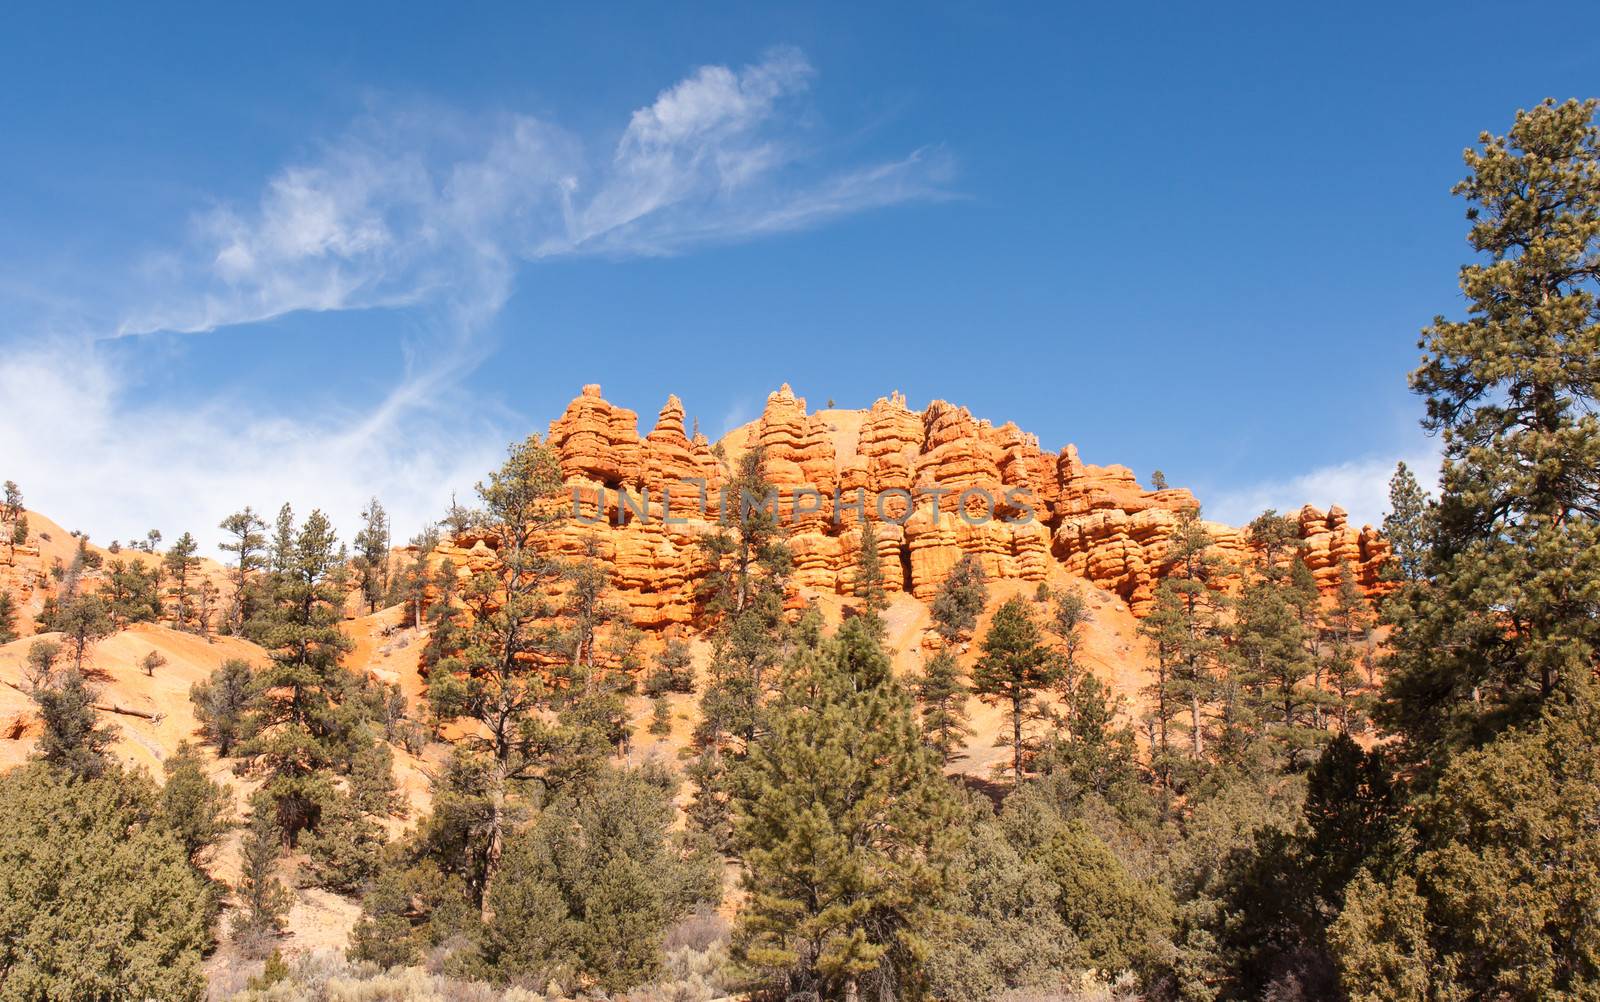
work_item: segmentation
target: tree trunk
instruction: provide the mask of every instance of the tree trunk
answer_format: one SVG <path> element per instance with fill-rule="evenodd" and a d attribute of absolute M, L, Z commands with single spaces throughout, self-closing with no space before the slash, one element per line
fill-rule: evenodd
<path fill-rule="evenodd" d="M 505 808 L 505 785 L 497 769 L 495 788 L 492 798 L 489 843 L 486 852 L 481 907 L 481 919 L 486 922 L 493 918 L 489 891 L 503 851 Z"/>
<path fill-rule="evenodd" d="M 1021 779 L 1022 726 L 1022 705 L 1020 699 L 1013 699 L 1013 738 L 1014 760 L 1014 781 L 1019 784 Z"/>
<path fill-rule="evenodd" d="M 1199 695 L 1196 693 L 1191 695 L 1192 748 L 1194 757 L 1198 760 L 1203 757 L 1204 744 L 1201 720 L 1201 707 Z"/>
<path fill-rule="evenodd" d="M 859 988 L 857 980 L 853 975 L 845 980 L 843 995 L 843 1002 L 858 1002 L 859 996 Z"/>

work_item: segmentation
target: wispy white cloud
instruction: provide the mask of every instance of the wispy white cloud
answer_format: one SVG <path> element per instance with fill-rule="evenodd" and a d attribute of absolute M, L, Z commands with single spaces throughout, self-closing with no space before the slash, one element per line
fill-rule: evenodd
<path fill-rule="evenodd" d="M 463 421 L 448 417 L 464 411 L 466 403 L 448 387 L 449 378 L 412 377 L 371 410 L 300 418 L 242 410 L 238 402 L 214 399 L 192 408 L 140 401 L 125 376 L 99 356 L 45 348 L 12 354 L 0 367 L 0 395 L 24 420 L 0 423 L 0 455 L 4 456 L 4 475 L 20 481 L 31 504 L 68 528 L 89 530 L 99 542 L 140 537 L 147 528 L 161 528 L 170 540 L 180 531 L 193 531 L 208 552 L 216 553 L 217 521 L 245 503 L 270 510 L 287 500 L 301 513 L 320 506 L 348 532 L 369 495 L 383 498 L 401 539 L 441 513 L 453 489 L 466 489 L 498 461 L 504 443 L 492 420 Z"/>
<path fill-rule="evenodd" d="M 197 216 L 189 245 L 151 258 L 147 272 L 162 278 L 160 295 L 140 298 L 119 321 L 120 332 L 203 331 L 295 312 L 406 306 L 447 307 L 472 323 L 503 305 L 519 263 L 572 255 L 652 256 L 815 225 L 846 214 L 941 194 L 949 171 L 947 158 L 925 150 L 884 162 L 830 168 L 818 165 L 792 108 L 816 74 L 798 50 L 780 49 L 743 68 L 704 66 L 633 112 L 608 155 L 595 156 L 560 125 L 524 115 L 470 116 L 439 108 L 372 114 L 303 163 L 286 167 L 267 182 L 254 205 L 219 205 Z"/>
<path fill-rule="evenodd" d="M 1379 524 L 1388 509 L 1388 484 L 1398 462 L 1404 461 L 1426 491 L 1436 491 L 1440 454 L 1432 440 L 1420 446 L 1385 456 L 1370 456 L 1317 468 L 1292 476 L 1211 492 L 1203 497 L 1206 518 L 1233 525 L 1243 525 L 1268 508 L 1291 513 L 1307 503 L 1322 508 L 1338 505 L 1349 513 L 1351 525 Z"/>
<path fill-rule="evenodd" d="M 495 461 L 507 438 L 529 431 L 460 392 L 461 382 L 488 350 L 478 334 L 509 298 L 519 269 L 557 257 L 662 255 L 817 225 L 848 214 L 916 199 L 943 197 L 949 162 L 935 151 L 918 151 L 882 162 L 835 164 L 818 151 L 803 97 L 817 73 L 798 50 L 778 48 L 750 66 L 704 66 L 661 92 L 600 143 L 524 113 L 479 114 L 438 107 L 379 107 L 267 179 L 254 199 L 217 203 L 196 212 L 183 242 L 143 255 L 120 288 L 97 298 L 112 302 L 113 317 L 83 339 L 26 341 L 0 355 L 0 396 L 22 420 L 0 423 L 0 458 L 44 511 L 105 539 L 140 534 L 147 528 L 209 530 L 225 513 L 245 503 L 321 505 L 347 527 L 369 493 L 380 494 L 406 532 L 438 513 L 453 489 L 464 490 Z M 145 397 L 126 350 L 113 356 L 95 341 L 106 334 L 201 333 L 301 312 L 408 308 L 433 336 L 407 346 L 408 372 L 381 400 L 360 411 L 244 412 L 236 401 L 218 398 L 183 407 Z"/>

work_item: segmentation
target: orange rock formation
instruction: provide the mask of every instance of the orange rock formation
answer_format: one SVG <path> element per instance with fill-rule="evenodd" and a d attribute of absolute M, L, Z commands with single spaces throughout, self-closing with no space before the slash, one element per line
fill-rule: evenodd
<path fill-rule="evenodd" d="M 997 427 L 944 400 L 915 412 L 898 393 L 877 400 L 869 410 L 811 412 L 786 384 L 768 397 L 762 418 L 728 434 L 716 450 L 703 436 L 685 434 L 683 404 L 669 396 L 648 436 L 639 436 L 635 412 L 608 403 L 592 384 L 551 424 L 548 437 L 583 519 L 570 518 L 552 532 L 552 549 L 578 557 L 592 538 L 636 624 L 657 629 L 694 620 L 693 584 L 706 568 L 696 541 L 718 518 L 720 492 L 737 457 L 759 447 L 794 556 L 794 587 L 824 593 L 852 593 L 862 517 L 874 519 L 888 587 L 927 600 L 962 556 L 976 555 L 990 578 L 1045 581 L 1057 567 L 1122 597 L 1137 616 L 1148 611 L 1178 512 L 1198 504 L 1187 489 L 1144 489 L 1126 467 L 1085 464 L 1072 444 L 1057 453 L 1042 451 L 1036 438 L 1009 422 Z M 1343 510 L 1304 507 L 1298 515 L 1303 558 L 1325 590 L 1337 586 L 1340 562 L 1347 560 L 1362 587 L 1376 592 L 1388 545 L 1371 527 L 1352 529 Z M 465 569 L 493 559 L 492 540 L 462 535 L 442 550 Z M 1250 544 L 1241 529 L 1207 522 L 1220 554 L 1235 561 L 1248 557 Z"/>

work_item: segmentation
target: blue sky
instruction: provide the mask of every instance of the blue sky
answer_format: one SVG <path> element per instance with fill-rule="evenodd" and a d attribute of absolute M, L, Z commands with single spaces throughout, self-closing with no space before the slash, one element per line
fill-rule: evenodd
<path fill-rule="evenodd" d="M 1240 520 L 1266 504 L 1343 503 L 1360 519 L 1381 515 L 1383 482 L 1397 457 L 1432 462 L 1404 376 L 1417 358 L 1416 331 L 1435 314 L 1461 312 L 1454 271 L 1468 256 L 1461 205 L 1449 196 L 1464 146 L 1538 99 L 1592 94 L 1600 65 L 1581 5 L 1336 5 L 994 5 L 462 5 L 451 11 L 395 4 L 138 6 L 96 15 L 8 11 L 0 40 L 0 320 L 0 476 L 18 479 L 33 506 L 100 539 L 210 527 L 241 504 L 324 506 L 348 528 L 367 493 L 383 496 L 405 535 L 490 467 L 508 439 L 544 427 L 585 382 L 651 420 L 669 391 L 713 434 L 758 414 L 766 394 L 785 380 L 815 405 L 863 406 L 898 388 L 917 406 L 942 397 L 1037 433 L 1046 449 L 1075 441 L 1088 462 L 1118 462 L 1196 489 L 1213 517 Z"/>

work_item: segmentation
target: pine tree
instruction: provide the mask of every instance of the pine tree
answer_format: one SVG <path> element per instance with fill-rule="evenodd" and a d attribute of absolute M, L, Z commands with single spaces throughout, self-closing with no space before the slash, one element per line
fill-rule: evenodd
<path fill-rule="evenodd" d="M 1206 707 L 1214 696 L 1227 652 L 1224 640 L 1223 598 L 1217 589 L 1226 569 L 1212 550 L 1212 538 L 1200 520 L 1197 508 L 1182 511 L 1170 539 L 1164 563 L 1171 569 L 1157 588 L 1169 590 L 1176 598 L 1177 618 L 1171 640 L 1170 692 L 1174 699 L 1187 706 L 1191 758 L 1199 762 L 1205 757 Z"/>
<path fill-rule="evenodd" d="M 649 734 L 659 737 L 665 737 L 671 733 L 672 721 L 671 707 L 665 695 L 657 695 L 652 701 L 652 708 L 651 721 L 648 727 Z"/>
<path fill-rule="evenodd" d="M 340 667 L 341 656 L 353 647 L 341 628 L 343 592 L 339 585 L 336 540 L 332 526 L 320 511 L 313 511 L 292 538 L 270 582 L 270 601 L 249 629 L 268 650 L 271 661 L 256 677 L 247 738 L 239 751 L 268 774 L 262 792 L 276 807 L 275 823 L 290 840 L 315 823 L 318 804 L 328 789 L 326 772 L 340 762 L 350 740 L 350 722 L 340 711 L 355 680 Z"/>
<path fill-rule="evenodd" d="M 230 515 L 219 524 L 219 528 L 229 534 L 230 539 L 219 544 L 219 548 L 234 555 L 234 566 L 232 575 L 233 593 L 226 618 L 227 632 L 237 635 L 242 634 L 246 624 L 256 613 L 252 589 L 253 576 L 265 567 L 266 524 L 249 505 L 240 511 Z"/>
<path fill-rule="evenodd" d="M 1389 510 L 1384 516 L 1382 530 L 1391 547 L 1391 559 L 1384 564 L 1383 573 L 1387 578 L 1413 584 L 1423 579 L 1431 532 L 1432 504 L 1405 463 L 1400 461 L 1389 483 Z"/>
<path fill-rule="evenodd" d="M 10 547 L 10 559 L 15 562 L 15 550 L 17 546 L 26 544 L 27 534 L 27 526 L 22 494 L 15 481 L 6 480 L 3 486 L 3 499 L 0 499 L 0 527 L 5 528 L 5 535 Z"/>
<path fill-rule="evenodd" d="M 688 693 L 693 692 L 692 650 L 686 641 L 678 637 L 670 637 L 656 658 L 656 668 L 646 679 L 646 691 L 650 696 L 669 692 Z"/>
<path fill-rule="evenodd" d="M 1507 730 L 1481 749 L 1460 753 L 1442 770 L 1432 795 L 1418 804 L 1419 850 L 1387 875 L 1381 866 L 1350 890 L 1347 908 L 1332 932 L 1351 998 L 1574 1000 L 1593 998 L 1600 989 L 1600 926 L 1595 920 L 1600 874 L 1600 759 L 1594 753 L 1594 735 L 1600 726 L 1600 704 L 1591 688 L 1572 698 L 1552 698 L 1537 722 Z"/>
<path fill-rule="evenodd" d="M 1405 590 L 1389 611 L 1395 623 L 1383 720 L 1403 735 L 1411 757 L 1437 768 L 1453 750 L 1482 743 L 1508 726 L 1535 719 L 1548 699 L 1589 683 L 1600 654 L 1600 444 L 1600 329 L 1596 316 L 1597 255 L 1600 251 L 1600 133 L 1593 102 L 1548 102 L 1518 113 L 1508 136 L 1482 135 L 1480 148 L 1465 152 L 1469 175 L 1454 190 L 1469 201 L 1470 243 L 1485 259 L 1461 268 L 1460 284 L 1470 304 L 1466 320 L 1437 319 L 1423 333 L 1424 364 L 1412 374 L 1412 388 L 1427 398 L 1426 428 L 1443 434 L 1444 463 L 1427 567 L 1433 574 L 1429 587 Z"/>
<path fill-rule="evenodd" d="M 972 554 L 966 554 L 958 561 L 940 587 L 930 607 L 930 611 L 936 630 L 947 643 L 959 643 L 970 637 L 987 602 L 987 589 L 981 564 Z"/>
<path fill-rule="evenodd" d="M 29 695 L 35 704 L 43 727 L 35 746 L 34 755 L 39 760 L 77 776 L 90 778 L 100 775 L 108 765 L 106 750 L 114 740 L 114 734 L 102 727 L 96 715 L 95 703 L 98 693 L 90 687 L 77 667 L 68 667 L 38 680 L 30 687 Z"/>
<path fill-rule="evenodd" d="M 921 706 L 922 728 L 926 741 L 938 757 L 941 767 L 948 764 L 972 732 L 967 722 L 966 703 L 968 688 L 961 682 L 959 665 L 952 651 L 946 647 L 938 651 L 928 662 L 915 684 L 915 694 Z"/>
<path fill-rule="evenodd" d="M 238 741 L 248 736 L 248 714 L 257 696 L 257 686 L 251 666 L 243 659 L 231 658 L 224 661 L 208 679 L 194 684 L 189 693 L 203 736 L 214 745 L 220 758 L 232 754 Z"/>
<path fill-rule="evenodd" d="M 718 848 L 728 847 L 732 825 L 729 810 L 730 768 L 749 754 L 756 740 L 763 702 L 769 698 L 773 676 L 782 656 L 783 604 L 793 560 L 777 519 L 777 491 L 765 477 L 763 451 L 755 446 L 740 456 L 734 475 L 723 491 L 724 513 L 716 530 L 701 536 L 700 545 L 711 567 L 698 592 L 707 611 L 716 617 L 711 653 L 693 743 L 700 755 L 689 772 L 695 786 L 690 814 L 691 825 Z"/>
<path fill-rule="evenodd" d="M 623 618 L 627 609 L 607 599 L 610 589 L 610 573 L 598 558 L 600 554 L 598 540 L 592 536 L 585 541 L 585 554 L 583 558 L 569 561 L 561 569 L 567 584 L 561 613 L 567 623 L 566 647 L 568 666 L 574 676 L 594 676 L 600 667 L 599 653 L 601 632 L 607 625 Z"/>
<path fill-rule="evenodd" d="M 1175 691 L 1173 668 L 1186 635 L 1182 595 L 1173 587 L 1162 580 L 1156 587 L 1151 610 L 1139 624 L 1139 632 L 1152 646 L 1155 663 L 1155 676 L 1146 690 L 1149 706 L 1146 721 L 1150 734 L 1152 768 L 1164 787 L 1170 787 L 1172 766 L 1171 733 L 1173 723 L 1180 711 L 1180 704 Z"/>
<path fill-rule="evenodd" d="M 0 643 L 8 643 L 16 639 L 19 635 L 16 626 L 16 603 L 10 591 L 0 591 Z"/>
<path fill-rule="evenodd" d="M 972 670 L 972 692 L 986 702 L 1006 705 L 1011 723 L 1012 779 L 1020 784 L 1023 776 L 1026 723 L 1037 715 L 1035 700 L 1038 694 L 1059 682 L 1059 671 L 1042 639 L 1027 602 L 1014 597 L 1002 604 L 996 612 L 981 643 L 982 654 Z"/>
<path fill-rule="evenodd" d="M 708 684 L 702 696 L 702 720 L 697 739 L 700 745 L 739 756 L 755 736 L 759 706 L 766 696 L 772 671 L 778 664 L 783 602 L 793 558 L 782 538 L 777 516 L 777 492 L 765 476 L 762 450 L 756 446 L 740 456 L 736 472 L 723 491 L 726 524 L 700 538 L 700 545 L 711 566 L 698 591 L 707 611 L 716 617 Z"/>
<path fill-rule="evenodd" d="M 953 815 L 949 792 L 914 723 L 910 699 L 893 678 L 888 657 L 865 624 L 851 619 L 818 648 L 803 647 L 786 670 L 782 691 L 768 713 L 770 731 L 739 768 L 736 843 L 746 864 L 745 886 L 751 898 L 740 916 L 735 946 L 744 963 L 769 974 L 784 993 L 807 992 L 854 1002 L 864 993 L 872 998 L 914 993 L 928 934 L 938 917 L 944 886 L 941 874 Z"/>
<path fill-rule="evenodd" d="M 167 593 L 173 602 L 172 613 L 175 624 L 181 630 L 193 625 L 196 615 L 192 578 L 199 566 L 198 545 L 190 533 L 184 532 L 163 558 L 166 575 L 170 583 Z"/>
<path fill-rule="evenodd" d="M 474 575 L 460 597 L 470 615 L 466 624 L 454 629 L 450 639 L 460 654 L 439 660 L 430 672 L 429 701 L 440 720 L 470 718 L 478 724 L 459 745 L 482 779 L 474 805 L 484 837 L 472 844 L 480 857 L 471 863 L 474 902 L 482 908 L 519 808 L 512 801 L 518 789 L 543 777 L 556 737 L 541 714 L 550 708 L 551 691 L 537 661 L 558 658 L 565 645 L 545 590 L 557 581 L 563 568 L 545 552 L 540 532 L 560 518 L 561 471 L 556 457 L 535 435 L 510 447 L 506 462 L 477 487 L 483 507 L 473 518 L 497 540 L 495 565 Z"/>
<path fill-rule="evenodd" d="M 304 843 L 312 878 L 318 886 L 339 893 L 352 893 L 366 885 L 379 871 L 385 839 L 383 828 L 361 806 L 352 794 L 340 792 L 325 798 L 317 827 Z"/>
<path fill-rule="evenodd" d="M 108 566 L 108 578 L 101 592 L 102 597 L 108 602 L 111 615 L 119 625 L 124 626 L 139 622 L 155 622 L 161 618 L 160 573 L 158 566 L 147 569 L 138 559 L 129 560 L 113 559 Z"/>
<path fill-rule="evenodd" d="M 1332 606 L 1325 612 L 1323 629 L 1328 639 L 1327 666 L 1325 674 L 1334 696 L 1330 709 L 1343 733 L 1359 733 L 1364 730 L 1368 699 L 1360 692 L 1362 677 L 1360 661 L 1367 644 L 1373 620 L 1366 596 L 1355 580 L 1353 569 L 1346 559 L 1339 562 L 1339 584 Z"/>
<path fill-rule="evenodd" d="M 1064 692 L 1070 692 L 1076 687 L 1080 669 L 1078 657 L 1088 627 L 1094 620 L 1081 593 L 1073 587 L 1060 592 L 1046 594 L 1053 596 L 1054 600 L 1050 615 L 1046 622 L 1046 628 L 1057 637 L 1061 645 L 1061 683 Z"/>
<path fill-rule="evenodd" d="M 1265 732 L 1286 756 L 1292 769 L 1325 739 L 1325 733 L 1314 724 L 1318 697 L 1308 685 L 1315 671 L 1306 629 L 1300 615 L 1293 567 L 1302 566 L 1293 548 L 1298 540 L 1298 525 L 1269 510 L 1250 524 L 1250 538 L 1259 555 L 1252 574 L 1238 597 L 1234 629 L 1235 675 L 1249 692 Z"/>
<path fill-rule="evenodd" d="M 356 566 L 360 576 L 360 587 L 363 599 L 367 604 L 369 613 L 375 612 L 380 603 L 386 601 L 389 589 L 389 565 L 392 536 L 387 513 L 377 498 L 373 496 L 361 513 L 363 527 L 354 538 L 356 553 Z"/>
<path fill-rule="evenodd" d="M 778 522 L 776 490 L 765 476 L 763 449 L 754 446 L 741 456 L 735 474 L 724 488 L 718 529 L 703 536 L 700 543 L 712 566 L 700 587 L 700 595 L 708 610 L 720 616 L 736 618 L 748 609 L 770 601 L 775 591 L 781 602 L 783 584 L 792 562 Z"/>
<path fill-rule="evenodd" d="M 173 755 L 162 764 L 165 780 L 161 792 L 160 809 L 163 820 L 184 848 L 189 860 L 197 866 L 230 826 L 231 795 L 227 787 L 210 779 L 205 772 L 202 759 L 188 742 L 181 741 Z"/>
<path fill-rule="evenodd" d="M 1331 937 L 1347 994 L 1354 999 L 1582 999 L 1600 993 L 1600 928 L 1594 921 L 1600 780 L 1592 737 L 1600 722 L 1594 667 L 1600 660 L 1600 533 L 1600 355 L 1595 299 L 1600 238 L 1600 130 L 1593 121 L 1597 102 L 1546 103 L 1518 113 L 1508 137 L 1486 135 L 1464 155 L 1471 174 L 1454 189 L 1469 200 L 1470 242 L 1486 259 L 1461 269 L 1461 286 L 1471 305 L 1466 320 L 1437 319 L 1423 334 L 1424 361 L 1411 380 L 1428 404 L 1427 428 L 1444 434 L 1444 460 L 1438 505 L 1428 511 L 1418 565 L 1425 579 L 1400 590 L 1384 610 L 1394 627 L 1379 720 L 1402 740 L 1391 745 L 1409 767 L 1414 849 L 1392 866 L 1373 865 L 1353 883 Z"/>
<path fill-rule="evenodd" d="M 81 674 L 85 669 L 85 661 L 89 650 L 94 644 L 115 632 L 115 625 L 104 602 L 96 595 L 78 595 L 60 604 L 51 625 L 54 630 L 61 633 L 73 660 L 74 666 Z"/>
<path fill-rule="evenodd" d="M 253 803 L 247 832 L 241 847 L 241 870 L 236 892 L 240 906 L 233 916 L 231 932 L 248 954 L 264 956 L 271 941 L 283 931 L 293 895 L 276 876 L 277 861 L 281 855 L 284 835 L 275 822 L 276 808 L 269 802 Z"/>
<path fill-rule="evenodd" d="M 404 626 L 422 627 L 424 620 L 428 589 L 430 582 L 430 558 L 440 541 L 438 526 L 430 523 L 419 533 L 411 538 L 409 544 L 415 553 L 414 559 L 401 570 L 397 584 L 397 596 L 401 603 L 405 615 Z"/>
<path fill-rule="evenodd" d="M 529 828 L 513 838 L 507 848 L 505 877 L 491 888 L 491 917 L 481 940 L 486 961 L 497 980 L 548 977 L 563 969 L 585 975 L 606 991 L 618 992 L 648 981 L 659 970 L 665 931 L 694 905 L 720 889 L 710 860 L 697 854 L 671 835 L 674 777 L 660 769 L 619 770 L 607 768 L 560 793 Z"/>
<path fill-rule="evenodd" d="M 855 579 L 855 595 L 862 600 L 862 610 L 869 623 L 881 636 L 886 628 L 882 618 L 888 602 L 876 530 L 872 519 L 863 519 L 859 537 Z"/>

